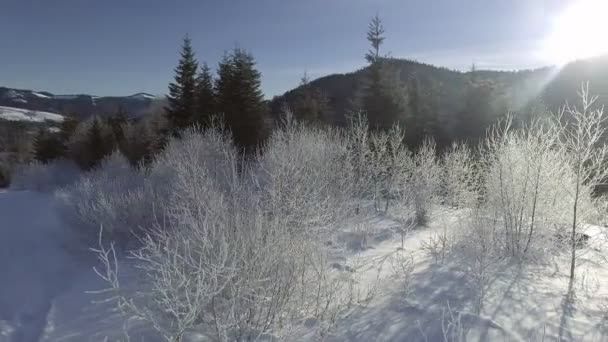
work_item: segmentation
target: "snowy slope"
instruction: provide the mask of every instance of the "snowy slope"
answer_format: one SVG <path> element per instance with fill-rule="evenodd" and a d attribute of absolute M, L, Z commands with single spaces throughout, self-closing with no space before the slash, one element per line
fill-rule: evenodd
<path fill-rule="evenodd" d="M 397 222 L 383 215 L 359 222 L 345 222 L 333 246 L 333 266 L 337 272 L 355 272 L 358 285 L 374 289 L 371 300 L 345 310 L 323 341 L 415 341 L 442 342 L 445 329 L 458 326 L 463 329 L 468 341 L 608 341 L 608 332 L 604 323 L 608 294 L 608 270 L 605 254 L 599 250 L 606 241 L 604 227 L 591 227 L 588 231 L 593 238 L 579 264 L 580 277 L 576 283 L 576 298 L 566 296 L 568 284 L 568 257 L 556 256 L 551 263 L 523 267 L 516 263 L 502 265 L 490 271 L 492 281 L 488 287 L 483 308 L 476 310 L 469 275 L 461 269 L 462 261 L 451 257 L 441 264 L 435 264 L 424 249 L 424 243 L 433 235 L 445 229 L 455 229 L 457 219 L 464 211 L 443 210 L 436 213 L 429 225 L 410 233 L 404 241 L 402 250 L 400 238 L 391 231 Z M 103 285 L 91 271 L 93 260 L 70 254 L 65 247 L 75 245 L 70 229 L 56 216 L 52 196 L 40 193 L 7 191 L 0 193 L 0 342 L 35 341 L 103 341 L 106 336 L 110 342 L 120 339 L 125 322 L 109 303 L 94 304 L 95 297 L 86 291 L 100 289 Z M 414 264 L 409 293 L 403 293 L 403 280 L 393 262 L 398 255 L 411 257 Z M 355 235 L 357 226 L 368 227 L 368 246 L 361 249 L 342 249 L 337 246 L 348 243 Z M 290 341 L 317 341 L 318 337 L 304 330 L 291 337 Z M 141 329 L 131 340 L 159 341 L 159 338 L 143 337 Z M 127 288 L 141 286 L 134 277 L 125 284 Z M 452 316 L 446 310 L 449 304 Z"/>
<path fill-rule="evenodd" d="M 0 119 L 11 121 L 18 121 L 41 122 L 48 121 L 59 122 L 63 121 L 64 117 L 58 114 L 48 112 L 27 110 L 19 108 L 9 107 L 0 106 Z"/>

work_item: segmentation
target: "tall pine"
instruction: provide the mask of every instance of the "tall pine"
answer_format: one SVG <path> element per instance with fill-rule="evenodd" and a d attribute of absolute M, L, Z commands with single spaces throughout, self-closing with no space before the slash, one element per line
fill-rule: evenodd
<path fill-rule="evenodd" d="M 367 75 L 362 98 L 361 104 L 368 117 L 370 128 L 381 130 L 387 130 L 391 128 L 395 122 L 403 119 L 406 112 L 406 106 L 405 97 L 399 83 L 399 79 L 392 70 L 390 60 L 380 55 L 380 48 L 385 39 L 384 35 L 385 31 L 381 21 L 377 14 L 370 23 L 366 39 L 370 42 L 371 48 L 365 56 L 366 59 L 370 64 L 366 71 Z"/>
<path fill-rule="evenodd" d="M 212 116 L 216 114 L 215 94 L 212 74 L 206 63 L 204 63 L 199 72 L 196 82 L 196 110 L 195 121 L 203 127 L 208 127 L 210 123 Z"/>
<path fill-rule="evenodd" d="M 226 125 L 231 131 L 236 144 L 247 151 L 252 152 L 265 137 L 265 118 L 266 110 L 261 89 L 261 74 L 255 67 L 255 61 L 252 55 L 241 49 L 236 48 L 230 53 L 225 55 L 218 67 L 218 77 L 216 81 L 217 105 L 218 112 L 223 114 Z"/>
<path fill-rule="evenodd" d="M 180 61 L 175 69 L 175 73 L 174 82 L 170 83 L 168 99 L 169 106 L 165 108 L 171 131 L 176 136 L 181 129 L 186 128 L 194 122 L 195 115 L 197 108 L 197 76 L 198 64 L 192 47 L 190 38 L 186 36 L 183 42 Z"/>

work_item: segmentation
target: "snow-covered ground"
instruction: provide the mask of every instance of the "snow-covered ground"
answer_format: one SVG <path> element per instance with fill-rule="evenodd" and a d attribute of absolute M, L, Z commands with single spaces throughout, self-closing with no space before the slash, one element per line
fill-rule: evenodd
<path fill-rule="evenodd" d="M 96 313 L 103 314 L 101 307 L 94 306 L 91 302 L 92 298 L 85 290 L 99 288 L 99 282 L 91 270 L 92 259 L 71 253 L 69 249 L 77 244 L 64 224 L 61 223 L 55 212 L 52 195 L 25 191 L 21 192 L 5 191 L 0 194 L 0 342 L 61 341 L 101 341 L 103 337 L 97 337 L 88 327 L 103 328 L 103 320 L 107 319 L 107 313 L 102 317 L 92 317 L 86 313 L 93 306 Z"/>
<path fill-rule="evenodd" d="M 21 121 L 40 122 L 49 121 L 60 122 L 64 120 L 64 116 L 54 113 L 47 112 L 41 111 L 34 111 L 25 109 L 10 107 L 0 106 L 0 119 L 11 121 Z"/>
<path fill-rule="evenodd" d="M 336 322 L 326 339 L 330 341 L 443 341 L 443 331 L 457 326 L 467 333 L 468 341 L 542 341 L 586 341 L 608 341 L 604 314 L 608 296 L 608 274 L 604 254 L 597 247 L 603 239 L 603 228 L 594 227 L 591 241 L 580 261 L 574 297 L 568 295 L 568 256 L 556 256 L 543 265 L 523 266 L 513 263 L 494 268 L 481 311 L 477 307 L 469 275 L 461 268 L 457 256 L 438 264 L 424 251 L 423 244 L 434 234 L 446 228 L 451 229 L 460 212 L 445 210 L 435 214 L 430 224 L 409 234 L 401 248 L 401 239 L 390 229 L 397 224 L 389 217 L 380 216 L 357 223 L 349 222 L 334 243 L 335 250 L 333 267 L 339 272 L 354 272 L 359 285 L 369 289 L 373 296 L 367 303 L 352 307 Z M 103 341 L 107 335 L 110 342 L 120 338 L 124 322 L 109 304 L 93 304 L 97 297 L 86 291 L 100 289 L 102 285 L 92 271 L 94 260 L 72 251 L 77 242 L 71 238 L 70 229 L 57 217 L 51 194 L 9 191 L 0 193 L 0 342 L 47 341 Z M 337 247 L 342 243 L 353 243 L 353 224 L 365 227 L 369 235 L 365 249 L 353 248 L 346 251 Z M 404 293 L 404 280 L 396 262 L 401 257 L 413 258 L 413 272 L 410 279 L 410 292 Z M 296 336 L 293 340 L 314 339 L 305 334 Z M 144 341 L 156 341 L 146 337 Z"/>

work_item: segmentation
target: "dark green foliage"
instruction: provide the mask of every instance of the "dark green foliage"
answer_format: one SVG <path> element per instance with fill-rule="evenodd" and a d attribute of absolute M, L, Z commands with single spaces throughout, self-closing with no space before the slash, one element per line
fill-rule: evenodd
<path fill-rule="evenodd" d="M 120 142 L 124 140 L 124 125 L 128 123 L 128 114 L 121 108 L 119 108 L 118 112 L 107 119 L 107 124 L 110 128 L 114 137 L 117 142 Z"/>
<path fill-rule="evenodd" d="M 395 122 L 400 122 L 406 118 L 408 114 L 406 91 L 399 84 L 396 76 L 387 60 L 381 59 L 371 65 L 368 71 L 368 76 L 367 83 L 364 88 L 361 100 L 361 105 L 368 118 L 369 124 L 371 129 L 384 130 L 389 130 Z"/>
<path fill-rule="evenodd" d="M 440 91 L 439 87 L 433 82 L 424 85 L 414 73 L 410 78 L 407 88 L 408 98 L 408 114 L 405 120 L 405 136 L 406 144 L 414 150 L 421 146 L 425 139 L 432 138 L 440 143 L 445 140 L 439 121 Z"/>
<path fill-rule="evenodd" d="M 380 56 L 380 48 L 385 39 L 384 35 L 385 31 L 380 18 L 377 13 L 372 19 L 368 26 L 367 39 L 370 43 L 371 47 L 365 57 L 368 63 L 373 64 L 379 60 Z"/>
<path fill-rule="evenodd" d="M 383 60 L 391 68 L 389 75 L 398 86 L 406 108 L 405 116 L 409 116 L 408 84 L 414 74 L 419 78 L 423 101 L 429 101 L 429 107 L 438 109 L 431 112 L 436 114 L 430 121 L 437 120 L 438 129 L 434 136 L 439 148 L 449 146 L 453 140 L 463 140 L 464 136 L 457 131 L 465 124 L 458 121 L 465 107 L 470 80 L 470 72 L 461 72 L 408 60 L 391 58 Z M 485 93 L 487 97 L 478 100 L 488 101 L 487 107 L 492 110 L 485 117 L 493 122 L 504 115 L 506 111 L 523 112 L 522 108 L 537 95 L 541 94 L 542 85 L 546 83 L 554 70 L 548 68 L 535 70 L 514 72 L 476 70 L 475 75 L 479 82 L 491 82 L 494 86 L 494 90 Z M 309 85 L 320 90 L 327 97 L 331 116 L 324 118 L 329 125 L 346 126 L 348 122 L 348 114 L 362 108 L 362 97 L 368 82 L 371 65 L 351 73 L 330 75 L 311 81 Z M 292 110 L 301 86 L 271 100 L 272 117 L 280 117 L 281 109 L 286 102 Z M 543 95 L 544 101 L 549 109 L 556 109 L 552 102 L 548 102 Z M 565 102 L 556 98 L 554 102 L 560 107 Z M 574 95 L 580 87 L 580 82 L 576 87 L 572 87 Z M 426 124 L 428 131 L 435 124 Z M 608 99 L 608 95 L 599 99 Z M 405 123 L 405 130 L 409 131 Z"/>
<path fill-rule="evenodd" d="M 181 58 L 175 70 L 175 74 L 174 82 L 169 84 L 168 106 L 166 109 L 166 114 L 170 124 L 170 128 L 173 134 L 177 135 L 179 131 L 193 124 L 197 108 L 197 75 L 198 65 L 190 40 L 187 36 L 184 40 L 181 53 Z"/>
<path fill-rule="evenodd" d="M 236 144 L 247 151 L 253 151 L 264 139 L 267 133 L 265 121 L 266 109 L 261 88 L 261 74 L 256 70 L 254 56 L 241 49 L 237 48 L 224 56 L 218 67 L 218 77 L 215 84 L 218 112 L 223 115 L 227 128 L 231 130 Z"/>
<path fill-rule="evenodd" d="M 295 99 L 290 107 L 292 110 L 297 120 L 303 122 L 310 124 L 319 124 L 325 121 L 325 118 L 331 117 L 331 111 L 328 104 L 328 100 L 326 97 L 318 88 L 311 86 L 306 73 L 302 78 L 300 83 L 301 87 L 299 88 Z"/>
<path fill-rule="evenodd" d="M 107 141 L 107 136 L 102 130 L 102 125 L 99 119 L 95 118 L 88 132 L 87 149 L 89 153 L 89 157 L 90 161 L 86 168 L 90 169 L 98 165 L 99 162 L 106 156 L 110 154 L 112 150 L 111 143 Z"/>
<path fill-rule="evenodd" d="M 195 120 L 201 127 L 207 127 L 209 126 L 213 115 L 217 114 L 216 111 L 216 103 L 213 77 L 209 68 L 206 63 L 204 63 L 197 78 L 196 90 L 197 100 L 197 108 Z"/>
<path fill-rule="evenodd" d="M 147 165 L 153 160 L 154 156 L 161 152 L 166 142 L 167 136 L 165 132 L 166 124 L 162 116 L 152 116 L 139 121 L 135 123 L 128 123 L 124 128 L 125 139 L 119 145 L 120 150 L 133 166 Z"/>
<path fill-rule="evenodd" d="M 47 163 L 53 160 L 64 156 L 65 152 L 65 147 L 62 142 L 60 136 L 57 134 L 51 133 L 46 129 L 40 128 L 37 133 L 34 139 L 33 144 L 33 153 L 34 159 L 39 161 L 43 163 Z"/>
<path fill-rule="evenodd" d="M 112 153 L 116 147 L 116 141 L 113 133 L 110 127 L 103 121 L 95 117 L 81 124 L 77 129 L 69 143 L 69 157 L 74 161 L 84 170 L 89 170 L 95 168 L 101 160 Z"/>
<path fill-rule="evenodd" d="M 59 134 L 61 140 L 63 144 L 66 148 L 67 150 L 67 143 L 71 137 L 74 133 L 76 129 L 80 122 L 76 119 L 71 117 L 66 117 L 61 123 L 59 129 L 60 129 Z"/>
<path fill-rule="evenodd" d="M 406 144 L 411 148 L 416 149 L 421 145 L 425 136 L 424 125 L 424 117 L 427 113 L 426 109 L 427 103 L 424 101 L 422 92 L 420 88 L 420 83 L 418 78 L 416 75 L 412 75 L 407 87 L 409 112 L 405 120 Z"/>
<path fill-rule="evenodd" d="M 490 81 L 481 80 L 477 81 L 472 80 L 467 86 L 464 100 L 465 102 L 464 107 L 457 115 L 455 129 L 457 135 L 457 139 L 473 143 L 477 142 L 486 135 L 486 131 L 496 120 L 501 115 L 496 110 L 493 103 L 496 86 Z"/>
<path fill-rule="evenodd" d="M 366 81 L 360 103 L 367 116 L 369 123 L 371 129 L 388 130 L 392 127 L 394 123 L 402 120 L 406 118 L 407 104 L 404 91 L 400 85 L 399 79 L 399 75 L 393 67 L 390 60 L 380 56 L 380 48 L 385 38 L 383 35 L 385 32 L 380 19 L 377 14 L 371 21 L 367 35 L 367 40 L 370 42 L 371 48 L 365 56 L 370 65 L 367 70 Z"/>
<path fill-rule="evenodd" d="M 0 188 L 5 188 L 9 186 L 10 184 L 10 171 L 8 165 L 4 163 L 0 162 Z"/>

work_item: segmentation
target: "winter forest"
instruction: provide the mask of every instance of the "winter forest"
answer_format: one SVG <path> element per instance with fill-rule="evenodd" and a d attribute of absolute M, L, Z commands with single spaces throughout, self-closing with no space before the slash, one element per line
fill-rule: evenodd
<path fill-rule="evenodd" d="M 0 269 L 8 269 L 0 281 L 0 342 L 43 341 L 455 341 L 608 341 L 608 206 L 605 183 L 608 178 L 607 116 L 592 82 L 577 82 L 575 93 L 567 94 L 554 82 L 550 92 L 523 99 L 516 91 L 526 72 L 500 74 L 476 69 L 450 76 L 452 71 L 391 57 L 382 49 L 388 35 L 378 14 L 368 23 L 366 67 L 347 77 L 357 77 L 347 96 L 326 89 L 340 86 L 339 80 L 310 80 L 305 73 L 299 87 L 267 102 L 261 89 L 261 75 L 253 55 L 242 47 L 227 51 L 214 71 L 198 59 L 191 39 L 185 36 L 167 95 L 149 114 L 135 118 L 124 111 L 87 117 L 69 116 L 50 128 L 42 122 L 28 126 L 12 121 L 0 122 L 0 186 L 0 221 L 20 229 L 0 239 Z M 33 251 L 16 251 L 22 240 L 35 247 Z M 403 65 L 416 69 L 404 76 Z"/>

